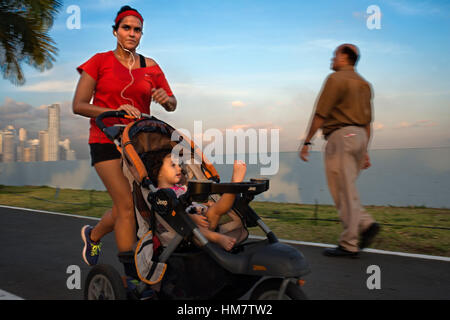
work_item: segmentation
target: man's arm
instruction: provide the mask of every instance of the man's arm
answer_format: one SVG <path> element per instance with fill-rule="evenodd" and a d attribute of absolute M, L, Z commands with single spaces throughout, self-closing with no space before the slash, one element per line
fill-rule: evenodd
<path fill-rule="evenodd" d="M 368 150 L 368 146 L 371 138 L 371 125 L 370 123 L 366 125 L 365 128 L 367 135 L 368 140 L 367 144 L 367 148 Z"/>
<path fill-rule="evenodd" d="M 299 154 L 300 158 L 304 161 L 308 161 L 309 151 L 309 145 L 311 140 L 314 136 L 317 131 L 322 127 L 326 119 L 336 105 L 342 93 L 342 86 L 340 85 L 335 73 L 332 73 L 326 80 L 324 84 L 315 109 L 308 132 L 301 150 Z"/>
<path fill-rule="evenodd" d="M 320 116 L 316 113 L 313 117 L 311 124 L 299 155 L 302 160 L 304 161 L 308 161 L 309 153 L 309 145 L 311 140 L 319 129 L 323 126 L 325 119 Z"/>
<path fill-rule="evenodd" d="M 368 169 L 371 165 L 370 158 L 368 152 L 368 147 L 370 142 L 371 134 L 371 122 L 364 127 L 366 131 L 368 140 L 367 141 L 366 151 L 362 165 L 362 169 Z"/>

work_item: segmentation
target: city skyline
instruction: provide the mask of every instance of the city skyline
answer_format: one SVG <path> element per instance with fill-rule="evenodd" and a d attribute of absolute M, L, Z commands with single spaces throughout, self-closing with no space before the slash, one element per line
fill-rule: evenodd
<path fill-rule="evenodd" d="M 67 138 L 60 142 L 60 108 L 59 104 L 53 104 L 48 106 L 48 115 L 47 130 L 40 130 L 37 137 L 28 139 L 28 133 L 27 129 L 22 127 L 17 130 L 14 126 L 10 124 L 0 130 L 0 158 L 1 162 L 30 162 L 43 161 L 76 160 L 76 152 L 70 148 L 70 139 Z"/>

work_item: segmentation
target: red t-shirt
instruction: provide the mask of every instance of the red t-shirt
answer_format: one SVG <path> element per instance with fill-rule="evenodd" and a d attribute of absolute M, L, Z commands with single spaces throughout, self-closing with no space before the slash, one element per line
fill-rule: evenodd
<path fill-rule="evenodd" d="M 115 56 L 113 51 L 110 51 L 102 53 L 98 53 L 77 68 L 77 71 L 81 74 L 83 70 L 92 77 L 96 82 L 93 100 L 93 104 L 97 106 L 113 109 L 117 109 L 124 104 L 133 104 L 128 99 L 132 99 L 135 107 L 143 113 L 150 114 L 151 92 L 153 88 L 159 89 L 160 88 L 164 89 L 169 96 L 174 96 L 163 72 L 158 65 L 131 70 L 135 81 L 122 93 L 126 99 L 121 97 L 121 92 L 131 81 L 131 79 L 128 68 L 121 64 Z M 90 118 L 90 126 L 89 143 L 112 143 L 98 127 L 95 123 L 95 118 Z M 119 123 L 128 124 L 133 120 L 125 119 L 108 118 L 103 121 L 108 126 Z"/>

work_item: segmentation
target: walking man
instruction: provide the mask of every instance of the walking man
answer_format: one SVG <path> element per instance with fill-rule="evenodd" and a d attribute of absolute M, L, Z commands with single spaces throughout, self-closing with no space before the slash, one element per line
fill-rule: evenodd
<path fill-rule="evenodd" d="M 380 227 L 361 205 L 356 185 L 356 181 L 361 169 L 367 169 L 371 165 L 368 153 L 368 145 L 371 135 L 372 109 L 371 101 L 372 97 L 371 85 L 356 72 L 354 68 L 359 58 L 359 49 L 353 44 L 342 44 L 335 50 L 331 66 L 334 71 L 326 80 L 316 105 L 315 111 L 312 115 L 308 132 L 301 149 L 299 156 L 304 161 L 308 161 L 311 141 L 318 129 L 322 129 L 323 136 L 327 141 L 325 149 L 325 167 L 329 190 L 337 208 L 344 229 L 340 237 L 338 246 L 334 248 L 329 248 L 324 251 L 324 255 L 336 257 L 356 257 L 360 249 L 368 246 L 379 231 Z"/>

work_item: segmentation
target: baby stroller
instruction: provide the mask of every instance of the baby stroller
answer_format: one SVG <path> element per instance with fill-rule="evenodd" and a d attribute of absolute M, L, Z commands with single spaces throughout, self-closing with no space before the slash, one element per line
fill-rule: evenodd
<path fill-rule="evenodd" d="M 269 179 L 252 179 L 248 182 L 236 183 L 220 183 L 220 178 L 214 167 L 203 155 L 193 142 L 166 123 L 152 116 L 124 125 L 106 126 L 104 120 L 111 117 L 128 118 L 124 112 L 113 111 L 102 113 L 95 122 L 115 144 L 122 154 L 123 170 L 130 184 L 134 200 L 138 242 L 135 250 L 130 254 L 119 256 L 119 260 L 135 263 L 137 273 L 141 281 L 132 295 L 125 288 L 123 278 L 111 265 L 97 265 L 90 270 L 85 283 L 85 299 L 121 299 L 140 298 L 140 294 L 151 288 L 155 292 L 152 298 L 174 300 L 238 299 L 244 297 L 254 300 L 298 300 L 306 298 L 301 288 L 302 277 L 309 272 L 309 265 L 300 251 L 286 244 L 280 243 L 275 235 L 249 205 L 256 195 L 269 189 Z M 183 146 L 184 152 L 188 151 L 191 163 L 181 163 L 187 188 L 187 192 L 178 197 L 172 189 L 157 189 L 149 177 L 142 159 L 146 153 L 168 146 Z M 207 241 L 185 211 L 195 201 L 215 201 L 224 193 L 237 194 L 232 210 L 221 218 L 217 231 L 237 238 L 236 244 L 231 251 L 226 251 L 214 243 Z M 247 227 L 260 227 L 267 236 L 264 240 L 249 239 Z"/>

